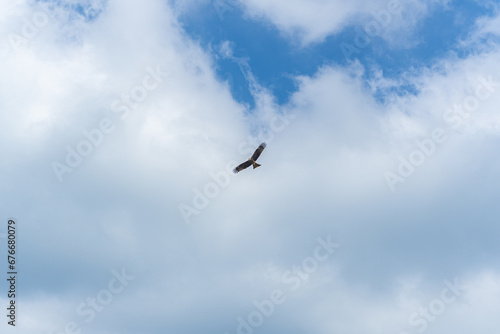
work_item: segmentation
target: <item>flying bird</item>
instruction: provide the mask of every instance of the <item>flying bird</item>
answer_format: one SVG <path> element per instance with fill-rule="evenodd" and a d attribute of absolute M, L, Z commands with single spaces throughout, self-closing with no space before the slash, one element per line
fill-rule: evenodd
<path fill-rule="evenodd" d="M 248 160 L 242 163 L 233 170 L 233 173 L 237 174 L 240 171 L 245 169 L 251 165 L 253 165 L 254 169 L 262 165 L 259 164 L 255 162 L 261 154 L 264 149 L 265 149 L 267 143 L 263 143 L 259 145 L 259 146 Z"/>

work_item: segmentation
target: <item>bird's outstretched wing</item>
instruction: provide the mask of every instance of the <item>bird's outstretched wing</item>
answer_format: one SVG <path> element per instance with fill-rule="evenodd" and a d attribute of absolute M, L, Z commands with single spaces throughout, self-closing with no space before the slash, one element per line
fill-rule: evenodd
<path fill-rule="evenodd" d="M 242 163 L 233 170 L 233 174 L 234 172 L 235 174 L 241 171 L 242 170 L 243 170 L 252 165 L 252 162 L 249 160 L 246 161 Z"/>
<path fill-rule="evenodd" d="M 262 152 L 266 147 L 266 143 L 264 142 L 256 149 L 251 158 L 254 161 L 256 161 L 261 154 Z"/>

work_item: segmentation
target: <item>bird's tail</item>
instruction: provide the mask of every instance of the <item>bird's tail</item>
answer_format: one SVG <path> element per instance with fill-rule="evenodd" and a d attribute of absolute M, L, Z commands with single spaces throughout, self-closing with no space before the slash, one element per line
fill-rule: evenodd
<path fill-rule="evenodd" d="M 253 169 L 254 169 L 261 166 L 261 165 L 255 162 L 255 161 L 251 164 L 253 164 Z"/>

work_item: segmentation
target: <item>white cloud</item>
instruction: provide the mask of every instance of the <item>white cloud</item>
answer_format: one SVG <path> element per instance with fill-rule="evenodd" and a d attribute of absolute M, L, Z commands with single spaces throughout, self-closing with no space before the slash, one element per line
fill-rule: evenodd
<path fill-rule="evenodd" d="M 496 16 L 483 17 L 479 19 L 476 23 L 479 34 L 486 34 L 491 33 L 496 35 L 500 35 L 500 17 L 497 12 Z"/>
<path fill-rule="evenodd" d="M 244 3 L 246 11 L 250 17 L 264 19 L 270 22 L 286 35 L 298 40 L 303 45 L 322 41 L 326 37 L 339 32 L 346 27 L 352 25 L 360 25 L 364 28 L 368 24 L 378 24 L 377 31 L 382 30 L 375 35 L 381 35 L 390 40 L 396 40 L 400 44 L 406 44 L 411 31 L 418 21 L 432 10 L 433 6 L 445 4 L 449 1 L 423 0 L 425 1 L 415 0 L 402 2 L 397 0 L 383 0 L 371 1 L 359 0 L 347 2 L 336 0 L 316 0 L 312 1 L 302 0 L 285 1 L 281 0 L 266 1 L 260 0 L 251 0 Z M 400 37 L 405 36 L 406 41 Z"/>
<path fill-rule="evenodd" d="M 1 199 L 5 213 L 16 217 L 21 225 L 23 312 L 19 318 L 21 331 L 35 333 L 37 329 L 62 331 L 69 320 L 83 321 L 74 310 L 82 300 L 97 294 L 108 282 L 111 270 L 127 266 L 137 279 L 84 330 L 91 333 L 181 332 L 234 330 L 236 316 L 248 314 L 254 299 L 266 298 L 278 282 L 275 271 L 286 270 L 309 255 L 317 237 L 332 234 L 343 246 L 262 328 L 262 332 L 278 332 L 289 323 L 324 334 L 334 331 L 383 333 L 404 328 L 411 313 L 432 300 L 441 291 L 443 278 L 464 277 L 471 287 L 461 301 L 432 324 L 435 332 L 469 333 L 468 328 L 492 328 L 496 323 L 498 276 L 496 271 L 498 223 L 495 208 L 498 185 L 497 153 L 500 90 L 483 101 L 467 120 L 476 134 L 468 137 L 452 129 L 442 118 L 447 109 L 473 95 L 482 75 L 500 82 L 499 53 L 496 48 L 462 59 L 447 59 L 419 73 L 405 73 L 400 80 L 386 80 L 382 72 L 366 87 L 359 64 L 347 69 L 325 65 L 313 77 L 298 77 L 299 88 L 288 105 L 278 106 L 271 94 L 246 72 L 257 101 L 255 115 L 245 117 L 245 107 L 233 100 L 227 84 L 217 81 L 212 57 L 186 35 L 169 7 L 160 0 L 140 3 L 112 0 L 95 21 L 82 20 L 62 32 L 56 28 L 71 14 L 59 16 L 17 53 L 5 43 L 0 64 L 0 129 L 3 135 L 1 171 L 5 181 Z M 276 133 L 261 157 L 262 168 L 231 176 L 230 183 L 187 227 L 178 211 L 179 202 L 192 203 L 192 190 L 212 181 L 209 173 L 223 171 L 230 160 L 248 159 L 238 148 L 255 131 L 265 131 L 274 115 L 296 115 L 282 131 Z M 317 1 L 306 8 L 304 3 L 253 2 L 247 4 L 250 15 L 270 17 L 284 32 L 302 28 L 304 41 L 317 40 L 340 28 L 350 17 L 367 14 L 346 6 L 329 24 Z M 407 157 L 437 126 L 446 129 L 449 139 L 392 194 L 383 177 L 385 171 L 397 169 L 399 155 Z M 104 117 L 112 120 L 116 129 L 59 184 L 50 164 L 55 160 L 64 162 L 67 149 L 85 139 L 82 130 L 96 128 Z M 144 82 L 148 69 L 158 64 L 169 74 L 124 121 L 110 106 Z M 18 15 L 35 9 L 21 2 L 0 13 L 3 34 L 23 26 Z M 417 86 L 417 95 L 399 96 L 388 89 L 404 83 Z M 388 93 L 386 104 L 380 104 L 373 96 L 374 89 Z M 329 2 L 332 12 L 338 3 Z"/>

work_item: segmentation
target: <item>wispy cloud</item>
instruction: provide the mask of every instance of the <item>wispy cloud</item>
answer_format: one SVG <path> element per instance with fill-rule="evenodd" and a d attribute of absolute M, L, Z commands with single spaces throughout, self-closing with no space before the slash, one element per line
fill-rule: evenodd
<path fill-rule="evenodd" d="M 313 333 L 414 333 L 425 327 L 425 333 L 489 331 L 498 327 L 498 214 L 496 208 L 499 179 L 498 139 L 500 128 L 498 83 L 500 55 L 496 40 L 484 38 L 496 33 L 497 13 L 479 19 L 469 34 L 471 52 L 459 56 L 452 52 L 396 76 L 388 74 L 390 64 L 351 62 L 346 66 L 328 58 L 310 75 L 289 74 L 298 86 L 287 102 L 280 105 L 269 85 L 256 74 L 255 60 L 242 54 L 238 39 L 214 44 L 189 36 L 174 3 L 155 0 L 143 2 L 111 0 L 107 2 L 49 2 L 47 12 L 36 3 L 21 1 L 1 2 L 0 120 L 3 186 L 0 199 L 6 217 L 15 216 L 19 226 L 21 312 L 17 330 L 27 334 L 81 329 L 89 333 L 237 332 L 239 316 L 250 326 L 249 317 L 258 307 L 268 313 L 273 299 L 274 311 L 250 328 L 263 333 L 307 331 Z M 288 42 L 290 36 L 304 45 L 317 43 L 349 26 L 362 26 L 374 19 L 373 14 L 388 9 L 388 2 L 293 1 L 289 2 L 251 0 L 226 15 L 222 24 L 233 25 L 233 19 L 261 20 L 277 27 Z M 403 5 L 401 16 L 395 15 L 379 38 L 396 41 L 399 34 L 411 36 L 423 17 L 440 6 L 454 7 L 450 2 L 414 1 Z M 218 61 L 223 58 L 242 76 L 256 104 L 253 109 L 235 100 L 230 86 L 217 75 Z M 415 162 L 418 148 L 428 159 L 392 193 L 383 173 L 397 169 L 399 155 Z M 228 164 L 245 156 L 262 141 L 269 141 L 259 173 L 228 174 Z M 61 184 L 52 167 L 54 161 L 66 164 L 67 146 L 81 156 L 90 148 L 91 152 Z M 331 261 L 317 247 L 316 237 L 332 235 L 341 244 Z M 189 226 L 178 209 L 181 202 L 200 211 Z M 194 207 L 194 188 L 213 197 L 202 209 Z M 447 142 L 431 146 L 437 128 L 446 129 Z M 302 288 L 290 291 L 291 284 L 283 281 L 283 274 L 299 279 Z M 453 295 L 450 286 L 456 276 L 466 288 Z M 191 1 L 186 7 L 212 8 L 209 1 Z M 117 276 L 134 276 L 121 291 Z M 454 129 L 459 121 L 469 126 L 469 135 Z M 286 292 L 286 303 L 281 304 L 274 288 Z M 26 39 L 14 48 L 10 33 Z M 114 132 L 104 134 L 110 128 L 102 120 L 113 120 Z M 400 94 L 407 87 L 412 87 L 412 94 Z M 212 183 L 221 188 L 215 197 Z M 157 70 L 169 76 L 154 77 Z"/>

